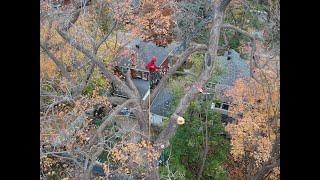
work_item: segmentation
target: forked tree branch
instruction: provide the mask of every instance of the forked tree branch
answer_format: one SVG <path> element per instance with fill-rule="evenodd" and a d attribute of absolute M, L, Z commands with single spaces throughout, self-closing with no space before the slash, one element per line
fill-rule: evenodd
<path fill-rule="evenodd" d="M 253 71 L 254 65 L 257 66 L 257 64 L 255 60 L 256 43 L 256 39 L 258 39 L 253 35 L 244 30 L 241 29 L 233 25 L 229 24 L 223 24 L 221 27 L 225 29 L 231 29 L 240 33 L 248 37 L 249 37 L 249 38 L 251 42 L 251 46 L 252 50 L 251 48 L 250 59 L 250 75 L 252 78 L 253 74 Z"/>
<path fill-rule="evenodd" d="M 163 77 L 162 78 L 160 82 L 153 91 L 150 97 L 150 102 L 154 102 L 153 101 L 159 92 L 165 85 L 170 77 L 179 69 L 189 56 L 195 52 L 202 52 L 207 50 L 207 46 L 203 44 L 197 44 L 193 43 L 185 52 L 178 56 L 173 59 L 177 62 L 169 69 L 169 72 Z"/>
<path fill-rule="evenodd" d="M 79 51 L 83 53 L 86 57 L 88 57 L 93 64 L 97 65 L 97 66 L 106 78 L 114 83 L 130 98 L 134 98 L 132 90 L 123 82 L 116 76 L 108 70 L 107 69 L 103 62 L 96 57 L 92 52 L 87 49 L 82 45 L 79 43 L 66 32 L 61 30 L 57 28 L 57 31 L 63 39 L 65 39 L 70 45 L 74 47 Z"/>
<path fill-rule="evenodd" d="M 99 48 L 102 44 L 103 43 L 107 40 L 113 31 L 116 27 L 117 26 L 117 22 L 114 22 L 113 26 L 111 28 L 108 33 L 107 33 L 97 42 L 95 46 L 96 46 L 97 49 L 99 49 Z"/>
<path fill-rule="evenodd" d="M 231 29 L 245 35 L 245 36 L 249 37 L 251 41 L 255 40 L 255 37 L 251 34 L 250 33 L 235 26 L 230 24 L 223 24 L 221 27 L 221 28 L 226 29 Z"/>
<path fill-rule="evenodd" d="M 40 41 L 40 46 L 48 56 L 55 64 L 65 78 L 70 82 L 72 82 L 72 79 L 70 75 L 67 71 L 63 62 L 61 61 L 53 55 L 44 43 L 45 42 Z"/>
<path fill-rule="evenodd" d="M 164 147 L 170 146 L 169 145 L 169 141 L 174 135 L 178 126 L 177 123 L 177 118 L 183 115 L 186 111 L 189 105 L 200 93 L 196 85 L 199 86 L 203 87 L 205 84 L 210 78 L 212 74 L 213 66 L 214 68 L 213 63 L 210 55 L 208 54 L 207 54 L 205 59 L 206 59 L 203 71 L 202 72 L 199 76 L 195 83 L 189 88 L 191 89 L 186 89 L 183 97 L 180 101 L 175 111 L 171 117 L 169 123 L 165 129 L 160 133 L 156 141 L 156 144 L 160 145 L 164 145 Z"/>
<path fill-rule="evenodd" d="M 102 137 L 102 133 L 105 128 L 113 122 L 113 120 L 112 120 L 114 116 L 118 115 L 118 114 L 123 108 L 128 106 L 136 101 L 135 99 L 128 99 L 122 104 L 118 106 L 108 115 L 102 119 L 103 123 L 101 124 L 97 130 L 96 134 L 90 139 L 89 146 L 92 146 L 94 142 L 96 139 L 97 138 L 101 139 Z"/>
<path fill-rule="evenodd" d="M 169 141 L 174 135 L 176 131 L 178 126 L 177 122 L 177 118 L 183 115 L 186 111 L 189 105 L 200 93 L 195 85 L 199 86 L 204 87 L 205 83 L 211 78 L 213 72 L 214 62 L 213 62 L 217 57 L 217 53 L 219 46 L 218 44 L 220 35 L 220 30 L 223 23 L 224 11 L 230 0 L 224 0 L 220 1 L 214 1 L 214 10 L 215 12 L 213 18 L 213 24 L 210 31 L 209 44 L 208 51 L 206 54 L 204 66 L 203 70 L 199 76 L 195 84 L 189 89 L 185 90 L 185 94 L 179 103 L 175 111 L 170 118 L 169 123 L 159 135 L 155 142 L 158 147 L 169 147 Z M 220 5 L 225 2 L 227 4 Z"/>
<path fill-rule="evenodd" d="M 138 90 L 136 86 L 133 82 L 131 78 L 131 73 L 130 68 L 125 75 L 125 78 L 128 85 L 131 90 L 133 91 L 135 98 L 140 98 L 140 95 Z"/>

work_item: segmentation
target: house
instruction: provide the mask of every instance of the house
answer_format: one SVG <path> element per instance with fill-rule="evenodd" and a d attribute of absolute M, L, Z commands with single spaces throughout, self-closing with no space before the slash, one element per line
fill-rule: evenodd
<path fill-rule="evenodd" d="M 125 55 L 119 58 L 118 63 L 114 69 L 114 73 L 119 76 L 123 76 L 129 69 L 130 71 L 133 83 L 135 84 L 139 92 L 142 99 L 146 101 L 150 94 L 151 87 L 157 85 L 163 75 L 168 72 L 171 65 L 170 58 L 168 58 L 171 54 L 176 53 L 180 45 L 177 43 L 173 43 L 165 47 L 157 47 L 154 43 L 150 42 L 145 42 L 140 39 L 136 39 L 127 45 L 127 48 L 131 50 L 131 54 Z M 160 125 L 170 109 L 170 104 L 172 97 L 171 92 L 165 88 L 160 90 L 152 103 L 150 108 L 151 116 L 151 123 L 154 125 Z M 160 67 L 159 73 L 156 79 L 152 79 L 150 84 L 150 76 L 148 71 L 144 66 L 151 60 L 152 56 L 156 56 L 157 58 L 156 66 Z M 112 93 L 113 95 L 126 98 L 126 96 L 118 89 L 114 86 L 112 86 Z M 128 111 L 123 110 L 122 114 L 126 114 L 128 115 L 133 114 Z"/>
<path fill-rule="evenodd" d="M 177 48 L 179 47 L 179 43 L 172 43 L 165 47 L 160 47 L 151 42 L 145 42 L 140 39 L 135 39 L 127 45 L 127 48 L 131 50 L 131 52 L 129 55 L 125 55 L 119 58 L 118 63 L 113 70 L 115 74 L 123 75 L 125 73 L 130 69 L 132 78 L 136 78 L 146 80 L 151 80 L 149 73 L 145 66 L 150 60 L 154 56 L 158 57 L 157 58 L 156 66 L 160 67 L 159 74 L 158 78 L 152 81 L 152 86 L 157 84 L 161 78 L 169 69 L 171 63 L 169 59 L 170 55 L 176 52 Z"/>
<path fill-rule="evenodd" d="M 224 70 L 222 74 L 218 76 L 215 83 L 208 83 L 206 88 L 212 90 L 213 94 L 213 98 L 215 99 L 215 103 L 212 102 L 211 109 L 217 112 L 221 113 L 222 121 L 226 123 L 232 122 L 234 119 L 228 116 L 231 99 L 225 95 L 225 91 L 232 87 L 237 78 L 245 78 L 250 77 L 250 70 L 249 66 L 245 60 L 241 58 L 239 53 L 232 49 L 225 52 L 224 56 L 218 56 L 218 61 Z"/>

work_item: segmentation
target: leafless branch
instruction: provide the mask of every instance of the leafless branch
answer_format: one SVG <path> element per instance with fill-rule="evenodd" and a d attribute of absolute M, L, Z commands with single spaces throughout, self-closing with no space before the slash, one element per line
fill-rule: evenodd
<path fill-rule="evenodd" d="M 96 163 L 96 161 L 98 157 L 104 150 L 104 148 L 103 147 L 99 147 L 96 152 L 96 153 L 93 154 L 91 158 L 91 162 L 88 169 L 86 171 L 84 177 L 85 175 L 85 179 L 90 179 L 91 175 L 91 172 L 93 168 Z"/>
<path fill-rule="evenodd" d="M 196 77 L 196 75 L 194 73 L 188 72 L 177 71 L 173 74 L 184 75 L 192 75 L 190 76 Z"/>
<path fill-rule="evenodd" d="M 65 25 L 64 23 L 63 28 L 64 31 L 68 31 L 72 26 L 78 19 L 80 15 L 81 11 L 81 9 L 76 9 L 73 13 L 72 11 L 71 18 L 69 20 L 65 21 Z"/>
<path fill-rule="evenodd" d="M 200 180 L 202 176 L 203 170 L 205 165 L 205 161 L 206 161 L 209 148 L 208 141 L 208 118 L 207 116 L 208 110 L 206 107 L 205 122 L 205 145 L 203 153 L 202 162 L 202 163 L 197 176 L 197 180 Z"/>
<path fill-rule="evenodd" d="M 215 11 L 213 19 L 213 24 L 210 31 L 209 43 L 208 52 L 206 53 L 204 67 L 196 82 L 198 86 L 204 87 L 205 83 L 211 78 L 213 71 L 213 62 L 217 57 L 217 53 L 219 45 L 218 45 L 220 34 L 220 30 L 223 23 L 224 10 L 219 9 L 221 5 L 219 1 L 214 1 L 214 9 Z M 179 103 L 175 111 L 170 118 L 169 124 L 162 131 L 157 138 L 155 143 L 159 146 L 163 145 L 165 147 L 169 146 L 169 141 L 176 131 L 177 127 L 177 119 L 179 116 L 183 116 L 192 100 L 194 100 L 200 93 L 194 84 L 193 86 L 186 90 L 185 89 L 185 94 Z M 226 2 L 231 2 L 227 0 Z M 225 6 L 227 5 L 223 5 L 223 7 Z"/>
<path fill-rule="evenodd" d="M 133 91 L 134 95 L 136 98 L 140 98 L 140 95 L 138 90 L 136 86 L 133 82 L 131 78 L 131 73 L 130 68 L 125 75 L 126 79 L 125 77 L 127 83 L 128 83 L 129 88 Z"/>
<path fill-rule="evenodd" d="M 61 72 L 64 77 L 70 82 L 72 82 L 72 79 L 70 75 L 67 71 L 64 64 L 54 56 L 43 42 L 40 42 L 40 47 L 44 50 L 51 60 L 55 63 L 57 67 Z"/>
<path fill-rule="evenodd" d="M 123 108 L 136 101 L 135 99 L 128 99 L 122 104 L 118 106 L 107 116 L 102 119 L 103 123 L 101 124 L 97 130 L 96 134 L 90 139 L 89 146 L 92 146 L 96 138 L 102 139 L 102 133 L 106 126 L 110 125 L 113 121 L 112 122 L 113 117 L 117 115 Z"/>
<path fill-rule="evenodd" d="M 121 97 L 117 97 L 113 96 L 115 97 L 110 97 L 109 96 L 108 101 L 113 104 L 120 105 L 124 103 L 127 99 Z"/>
<path fill-rule="evenodd" d="M 174 59 L 176 60 L 175 64 L 170 68 L 168 73 L 163 77 L 162 78 L 160 82 L 157 86 L 153 91 L 150 97 L 150 102 L 154 102 L 153 101 L 159 92 L 165 85 L 166 84 L 168 79 L 177 71 L 192 53 L 196 52 L 203 51 L 207 50 L 207 46 L 203 44 L 196 44 L 194 43 L 190 45 L 190 46 L 186 51 Z"/>
<path fill-rule="evenodd" d="M 257 64 L 255 60 L 256 43 L 256 37 L 246 31 L 243 30 L 233 25 L 229 24 L 223 24 L 221 27 L 225 29 L 231 29 L 236 31 L 250 38 L 251 42 L 251 47 L 252 47 L 250 55 L 250 72 L 252 78 L 253 75 L 254 64 L 253 63 Z"/>
<path fill-rule="evenodd" d="M 106 41 L 116 27 L 117 26 L 117 22 L 115 22 L 109 31 L 109 32 L 104 35 L 96 44 L 96 49 L 100 49 L 99 48 L 102 44 L 102 43 Z"/>
<path fill-rule="evenodd" d="M 66 32 L 59 29 L 57 29 L 57 31 L 63 39 L 64 39 L 71 45 L 81 52 L 90 59 L 93 64 L 97 65 L 97 66 L 106 78 L 116 84 L 127 96 L 131 98 L 133 97 L 132 95 L 133 93 L 127 85 L 123 82 L 116 76 L 108 70 L 107 69 L 101 60 L 98 59 L 94 54 L 79 43 Z"/>

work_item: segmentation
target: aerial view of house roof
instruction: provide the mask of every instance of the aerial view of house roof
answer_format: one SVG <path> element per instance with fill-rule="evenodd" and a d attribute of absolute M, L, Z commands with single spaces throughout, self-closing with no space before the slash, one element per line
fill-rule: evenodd
<path fill-rule="evenodd" d="M 241 59 L 241 58 L 239 53 L 232 49 L 230 50 L 225 52 L 224 56 L 219 56 L 218 60 L 220 64 L 223 68 L 224 69 L 222 74 L 221 75 L 217 77 L 217 83 L 215 87 L 216 97 L 221 100 L 225 102 L 230 102 L 230 99 L 225 96 L 224 93 L 227 89 L 231 87 L 236 80 L 236 79 L 250 77 L 250 70 L 249 66 L 246 61 L 247 60 Z"/>
<path fill-rule="evenodd" d="M 131 80 L 133 81 L 133 82 L 137 88 L 141 97 L 143 98 L 145 96 L 149 89 L 149 81 L 144 80 L 136 78 L 135 78 Z"/>
<path fill-rule="evenodd" d="M 153 56 L 157 56 L 157 63 L 156 61 L 157 66 L 160 66 L 163 62 L 170 54 L 170 52 L 173 53 L 179 47 L 179 43 L 172 43 L 165 47 L 160 47 L 155 44 L 152 42 L 145 42 L 140 39 L 133 39 L 126 47 L 134 51 L 137 55 L 138 60 L 136 65 L 136 69 L 146 70 L 145 68 L 145 64 L 147 64 Z M 125 56 L 120 59 L 119 66 L 127 66 L 127 67 L 131 66 L 131 64 L 130 57 L 126 56 Z"/>
<path fill-rule="evenodd" d="M 170 109 L 172 98 L 172 96 L 169 90 L 169 89 L 164 88 L 162 89 L 161 89 L 153 102 L 151 106 L 151 112 L 154 114 L 160 115 L 161 116 L 165 116 L 169 115 L 167 114 Z"/>
<path fill-rule="evenodd" d="M 160 116 L 166 116 L 166 114 L 169 110 L 172 97 L 169 90 L 165 88 L 161 89 L 156 97 L 153 102 L 150 108 L 151 113 L 156 114 Z M 132 79 L 138 90 L 141 97 L 143 98 L 148 93 L 149 87 L 149 81 L 147 81 L 140 79 Z"/>
<path fill-rule="evenodd" d="M 39 85 L 39 110 L 29 114 L 38 115 L 40 133 L 37 150 L 39 167 L 34 175 L 41 180 L 56 179 L 68 180 L 75 179 L 86 180 L 109 179 L 115 180 L 212 179 L 233 179 L 280 180 L 280 128 L 281 122 L 280 83 L 280 0 L 101 0 L 40 0 L 39 28 Z M 20 88 L 10 86 L 10 90 L 19 90 L 12 97 L 26 97 L 31 94 L 23 91 L 31 88 L 21 88 L 22 76 L 15 82 Z M 24 54 L 25 48 L 12 48 L 16 54 Z M 25 177 L 27 173 L 17 173 L 13 176 L 22 175 L 23 179 L 35 179 Z M 21 132 L 13 126 L 8 126 L 15 134 Z M 13 18 L 12 23 L 20 25 L 23 21 Z M 22 142 L 12 139 L 14 143 L 21 147 Z M 310 61 L 304 69 L 311 71 Z M 26 113 L 14 113 L 25 118 Z M 22 108 L 26 101 L 18 101 Z M 28 142 L 35 138 L 23 138 Z M 37 71 L 23 67 L 30 72 Z M 13 71 L 6 74 L 9 78 Z"/>

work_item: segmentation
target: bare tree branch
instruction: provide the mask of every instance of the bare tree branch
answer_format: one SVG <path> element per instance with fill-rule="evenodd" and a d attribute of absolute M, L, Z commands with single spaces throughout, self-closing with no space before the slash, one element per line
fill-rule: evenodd
<path fill-rule="evenodd" d="M 168 73 L 163 77 L 162 78 L 160 82 L 153 91 L 150 97 L 150 102 L 154 102 L 153 101 L 159 92 L 165 85 L 166 84 L 168 79 L 177 71 L 191 54 L 195 52 L 208 50 L 207 49 L 207 46 L 203 44 L 196 44 L 194 43 L 190 45 L 190 46 L 186 51 L 179 56 L 174 59 L 176 59 L 176 63 L 170 68 Z"/>
<path fill-rule="evenodd" d="M 207 113 L 208 115 L 208 110 L 206 107 L 205 122 L 205 145 L 203 153 L 202 162 L 202 163 L 197 176 L 197 180 L 200 180 L 201 179 L 205 164 L 206 158 L 207 160 L 207 155 L 209 150 L 208 139 L 209 138 L 208 135 L 208 120 Z"/>
<path fill-rule="evenodd" d="M 240 33 L 245 35 L 245 36 L 249 37 L 251 41 L 251 45 L 252 49 L 250 55 L 250 73 L 251 77 L 253 76 L 253 72 L 254 64 L 253 64 L 254 62 L 256 67 L 257 65 L 257 64 L 255 60 L 256 43 L 256 37 L 253 35 L 233 25 L 229 24 L 225 24 L 221 26 L 222 28 L 227 29 L 231 29 L 236 31 Z"/>
<path fill-rule="evenodd" d="M 94 71 L 95 65 L 96 64 L 92 64 L 89 68 L 89 69 L 86 74 L 85 78 L 77 90 L 76 89 L 75 96 L 82 94 L 81 93 L 87 85 Z"/>
<path fill-rule="evenodd" d="M 157 143 L 163 144 L 165 147 L 169 145 L 169 139 L 173 136 L 175 132 L 177 127 L 177 123 L 176 121 L 178 117 L 183 116 L 184 113 L 191 102 L 193 100 L 200 94 L 196 85 L 199 86 L 204 87 L 205 83 L 209 80 L 212 74 L 213 67 L 214 67 L 209 53 L 207 53 L 205 59 L 204 68 L 202 72 L 199 76 L 195 83 L 188 89 L 185 90 L 185 94 L 183 98 L 180 101 L 174 113 L 170 118 L 170 120 L 169 124 L 160 134 L 157 140 Z"/>
<path fill-rule="evenodd" d="M 96 152 L 96 153 L 93 154 L 91 158 L 91 162 L 88 169 L 86 171 L 84 177 L 85 175 L 85 179 L 90 179 L 91 175 L 91 172 L 93 168 L 96 163 L 96 161 L 97 159 L 104 150 L 104 148 L 103 147 L 99 147 Z"/>
<path fill-rule="evenodd" d="M 96 49 L 100 49 L 99 48 L 102 44 L 102 43 L 106 41 L 116 27 L 117 26 L 117 22 L 115 22 L 109 31 L 109 32 L 104 35 L 96 44 Z"/>
<path fill-rule="evenodd" d="M 40 46 L 46 53 L 49 57 L 56 65 L 61 72 L 64 77 L 70 82 L 72 82 L 72 79 L 70 75 L 67 71 L 64 64 L 54 56 L 43 42 L 40 42 Z"/>
<path fill-rule="evenodd" d="M 173 74 L 182 75 L 192 75 L 190 76 L 196 77 L 196 75 L 195 74 L 190 72 L 177 71 Z"/>
<path fill-rule="evenodd" d="M 91 147 L 96 139 L 98 138 L 100 143 L 100 147 L 99 146 L 96 152 L 91 158 L 91 163 L 85 174 L 86 179 L 90 179 L 91 172 L 94 165 L 96 161 L 98 156 L 105 150 L 103 149 L 105 148 L 101 147 L 104 143 L 104 140 L 102 134 L 105 128 L 112 123 L 114 118 L 123 108 L 128 106 L 132 103 L 136 102 L 136 99 L 128 99 L 128 100 L 123 103 L 123 104 L 116 107 L 109 115 L 104 118 L 103 117 L 103 122 L 99 127 L 97 130 L 96 134 L 91 138 L 88 146 Z"/>
<path fill-rule="evenodd" d="M 129 69 L 126 74 L 125 77 L 126 81 L 128 84 L 130 88 L 133 92 L 135 97 L 138 98 L 140 98 L 140 95 L 138 90 L 136 86 L 133 82 L 131 78 L 131 73 L 130 69 Z"/>
<path fill-rule="evenodd" d="M 103 122 L 99 127 L 97 131 L 98 136 L 101 137 L 102 137 L 102 132 L 105 128 L 105 127 L 111 123 L 111 118 L 112 120 L 113 116 L 117 115 L 121 110 L 130 104 L 135 102 L 137 100 L 135 99 L 129 99 L 121 105 L 116 107 L 108 116 L 106 116 L 108 117 L 103 119 Z"/>
<path fill-rule="evenodd" d="M 143 109 L 143 108 L 140 102 L 138 101 L 134 103 L 135 108 L 133 110 L 133 108 L 131 109 L 136 117 L 139 125 L 142 136 L 141 136 L 142 138 L 149 137 L 148 133 L 149 127 L 149 122 L 145 120 L 149 120 L 149 118 L 150 114 L 148 109 Z"/>
<path fill-rule="evenodd" d="M 81 11 L 81 9 L 77 9 L 73 12 L 72 13 L 71 18 L 68 20 L 66 22 L 63 26 L 63 30 L 65 31 L 68 31 L 72 26 L 78 19 L 80 15 Z"/>
<path fill-rule="evenodd" d="M 242 34 L 244 34 L 244 35 L 249 37 L 251 41 L 255 40 L 255 36 L 254 36 L 246 31 L 239 28 L 233 25 L 229 24 L 223 24 L 221 27 L 221 28 L 226 29 L 232 29 Z"/>
<path fill-rule="evenodd" d="M 210 31 L 210 37 L 209 42 L 208 53 L 206 53 L 205 61 L 203 70 L 199 76 L 196 82 L 198 86 L 204 87 L 205 83 L 211 78 L 213 70 L 213 62 L 217 57 L 217 53 L 219 45 L 218 45 L 220 34 L 220 30 L 223 23 L 224 10 L 218 9 L 222 7 L 221 6 L 218 1 L 214 1 L 214 9 L 215 11 L 213 19 L 213 24 Z M 194 100 L 200 93 L 194 84 L 190 89 L 186 90 L 184 97 L 180 101 L 175 111 L 170 118 L 169 124 L 165 128 L 159 135 L 155 142 L 158 146 L 162 146 L 166 147 L 169 146 L 169 141 L 176 131 L 177 127 L 177 119 L 179 116 L 183 116 L 192 100 Z M 227 2 L 231 2 L 229 1 L 227 0 Z"/>
<path fill-rule="evenodd" d="M 124 103 L 127 99 L 125 98 L 115 96 L 113 97 L 108 97 L 108 101 L 113 104 L 118 105 L 120 105 Z"/>
<path fill-rule="evenodd" d="M 96 134 L 92 137 L 89 143 L 89 146 L 92 146 L 96 138 L 102 139 L 102 133 L 106 126 L 110 125 L 113 121 L 112 122 L 113 117 L 117 115 L 123 108 L 136 101 L 135 99 L 127 99 L 123 104 L 118 106 L 107 116 L 102 119 L 103 123 L 101 124 L 97 130 Z"/>
<path fill-rule="evenodd" d="M 57 29 L 57 31 L 63 39 L 64 39 L 71 45 L 81 52 L 91 60 L 91 62 L 98 66 L 100 70 L 106 78 L 114 83 L 130 98 L 132 98 L 133 93 L 127 85 L 123 82 L 116 76 L 108 70 L 107 69 L 101 60 L 100 60 L 91 52 L 82 45 L 79 43 L 66 32 L 59 29 Z"/>
<path fill-rule="evenodd" d="M 222 12 L 224 12 L 226 8 L 231 1 L 232 0 L 221 0 L 218 8 L 216 9 Z"/>
<path fill-rule="evenodd" d="M 78 19 L 80 15 L 81 11 L 81 7 L 82 8 L 86 6 L 89 6 L 91 1 L 92 0 L 80 0 L 80 1 L 78 0 L 73 2 L 73 7 L 74 5 L 75 9 L 72 13 L 71 11 L 71 18 L 69 20 L 65 21 L 65 23 L 62 27 L 62 28 L 64 31 L 68 31 L 72 26 Z"/>

